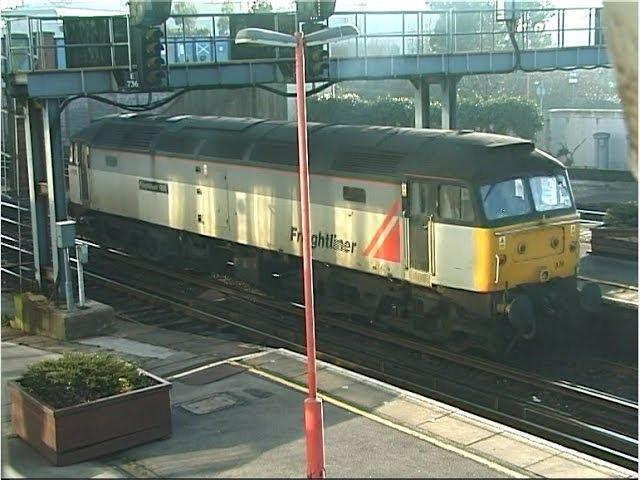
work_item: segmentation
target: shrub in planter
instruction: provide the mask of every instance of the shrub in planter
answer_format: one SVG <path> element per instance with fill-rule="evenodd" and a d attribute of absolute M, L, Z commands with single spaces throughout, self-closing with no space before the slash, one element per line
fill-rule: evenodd
<path fill-rule="evenodd" d="M 80 404 L 127 392 L 155 384 L 154 380 L 140 372 L 137 367 L 111 354 L 91 354 L 75 353 L 66 353 L 59 359 L 43 361 L 30 366 L 19 382 L 24 389 L 35 398 L 54 408 L 62 408 Z"/>
<path fill-rule="evenodd" d="M 12 406 L 12 423 L 15 433 L 38 450 L 56 465 L 65 465 L 93 458 L 152 440 L 168 436 L 171 432 L 170 402 L 169 391 L 171 384 L 111 354 L 66 353 L 59 359 L 42 361 L 29 367 L 23 377 L 14 382 L 9 382 Z"/>

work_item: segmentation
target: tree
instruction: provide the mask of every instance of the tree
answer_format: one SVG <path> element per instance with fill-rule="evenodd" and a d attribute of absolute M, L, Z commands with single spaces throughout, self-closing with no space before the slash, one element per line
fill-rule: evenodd
<path fill-rule="evenodd" d="M 184 26 L 184 36 L 196 36 L 200 35 L 205 36 L 211 36 L 212 34 L 210 27 L 199 27 L 197 24 L 199 20 L 195 17 L 198 13 L 198 9 L 196 5 L 187 1 L 180 1 L 172 3 L 172 15 L 194 15 L 194 17 L 189 17 L 175 18 L 174 20 L 175 26 L 170 26 L 167 23 L 167 36 L 183 36 L 183 24 Z"/>
<path fill-rule="evenodd" d="M 250 13 L 268 13 L 273 11 L 273 6 L 269 0 L 253 0 L 251 5 L 249 9 Z"/>
<path fill-rule="evenodd" d="M 229 17 L 225 16 L 218 16 L 216 22 L 217 30 L 216 35 L 221 36 L 229 36 L 229 27 L 230 23 L 229 21 Z M 229 14 L 234 13 L 235 7 L 233 3 L 229 0 L 227 0 L 220 9 L 223 14 Z"/>
<path fill-rule="evenodd" d="M 413 98 L 384 96 L 373 99 L 364 99 L 352 93 L 334 98 L 320 96 L 310 98 L 308 104 L 309 120 L 330 123 L 403 126 L 410 127 L 414 125 L 414 107 Z M 542 128 L 542 118 L 536 104 L 523 98 L 497 98 L 461 100 L 458 107 L 458 121 L 460 129 L 468 128 L 480 131 L 508 134 L 531 139 Z M 441 123 L 441 109 L 439 101 L 431 101 L 430 120 L 432 127 L 437 128 Z"/>
<path fill-rule="evenodd" d="M 427 52 L 442 53 L 449 51 L 472 51 L 505 50 L 511 49 L 512 45 L 508 35 L 507 25 L 495 20 L 495 6 L 492 0 L 467 1 L 435 0 L 430 3 L 433 11 L 441 11 L 437 16 L 435 21 L 428 25 L 426 33 L 438 34 L 428 39 Z M 550 0 L 534 0 L 532 1 L 518 2 L 518 8 L 522 13 L 516 25 L 517 31 L 522 32 L 516 35 L 517 40 L 521 49 L 550 47 L 552 40 L 552 34 L 545 32 L 546 21 L 553 15 L 553 11 L 539 11 L 550 6 Z"/>

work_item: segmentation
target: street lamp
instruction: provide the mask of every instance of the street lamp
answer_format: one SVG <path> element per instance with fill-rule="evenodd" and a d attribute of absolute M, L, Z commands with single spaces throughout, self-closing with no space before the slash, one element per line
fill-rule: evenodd
<path fill-rule="evenodd" d="M 307 478 L 325 478 L 325 472 L 322 400 L 317 397 L 315 332 L 312 254 L 310 228 L 310 211 L 308 159 L 304 48 L 355 38 L 359 33 L 358 29 L 351 25 L 341 25 L 314 32 L 304 36 L 302 32 L 297 32 L 293 35 L 257 28 L 249 28 L 238 31 L 235 40 L 235 44 L 253 44 L 257 45 L 295 48 L 295 64 L 298 146 L 300 202 L 302 229 L 303 273 L 307 360 L 308 394 L 303 404 L 306 446 Z"/>

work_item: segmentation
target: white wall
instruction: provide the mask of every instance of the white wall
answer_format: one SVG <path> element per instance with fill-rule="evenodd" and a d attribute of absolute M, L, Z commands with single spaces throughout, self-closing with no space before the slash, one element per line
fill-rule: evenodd
<path fill-rule="evenodd" d="M 575 150 L 573 167 L 604 168 L 614 170 L 628 170 L 628 141 L 623 110 L 551 109 L 545 113 L 543 134 L 538 146 L 555 156 L 564 144 L 571 151 Z M 596 165 L 596 143 L 592 135 L 598 132 L 605 132 L 610 134 L 609 141 L 609 159 L 608 166 Z"/>

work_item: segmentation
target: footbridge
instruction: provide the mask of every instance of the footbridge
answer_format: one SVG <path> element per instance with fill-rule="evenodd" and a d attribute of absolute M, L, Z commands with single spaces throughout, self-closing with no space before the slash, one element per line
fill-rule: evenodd
<path fill-rule="evenodd" d="M 439 83 L 444 93 L 443 126 L 454 127 L 456 82 L 464 75 L 508 73 L 517 69 L 525 71 L 609 67 L 609 60 L 604 42 L 601 8 L 574 8 L 569 9 L 539 9 L 522 11 L 512 39 L 508 33 L 505 23 L 497 21 L 494 10 L 454 10 L 399 12 L 339 12 L 328 18 L 329 26 L 351 23 L 359 27 L 360 38 L 330 46 L 328 74 L 324 80 L 329 83 L 351 80 L 408 79 L 416 86 L 417 125 L 426 126 L 429 84 Z M 135 89 L 134 70 L 127 15 L 104 17 L 104 41 L 78 42 L 77 35 L 72 38 L 65 17 L 30 17 L 4 13 L 5 81 L 16 91 L 33 98 L 56 98 L 72 95 L 84 95 Z M 291 82 L 292 53 L 284 49 L 238 47 L 233 44 L 234 27 L 250 25 L 249 14 L 225 15 L 180 15 L 170 17 L 163 26 L 168 90 L 188 88 L 228 88 L 283 83 Z M 275 13 L 261 16 L 260 25 L 286 32 L 296 24 L 295 13 Z M 81 49 L 92 49 L 97 52 L 89 62 L 78 61 Z"/>

